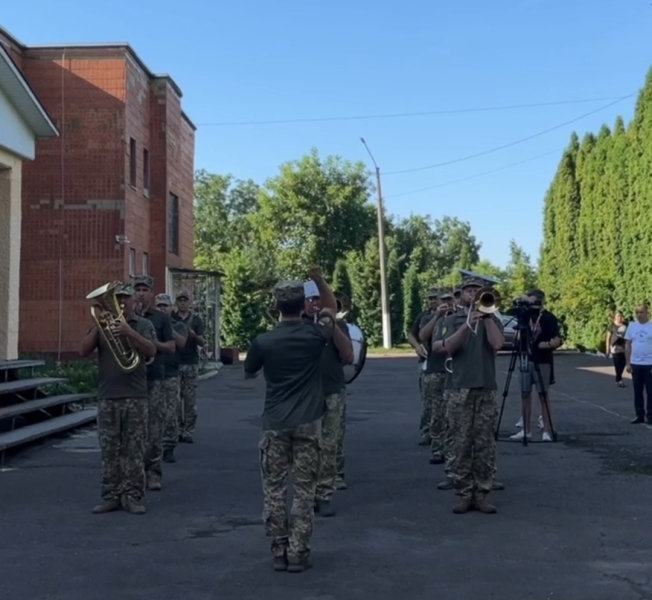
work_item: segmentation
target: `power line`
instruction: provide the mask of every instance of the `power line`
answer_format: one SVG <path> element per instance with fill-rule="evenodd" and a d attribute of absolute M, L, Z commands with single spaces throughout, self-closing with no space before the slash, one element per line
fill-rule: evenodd
<path fill-rule="evenodd" d="M 411 195 L 459 183 L 464 182 L 518 166 L 554 154 L 558 154 L 564 151 L 566 148 L 560 148 L 536 156 L 496 168 L 492 170 L 479 173 L 470 176 L 455 180 L 407 192 L 403 192 L 384 197 L 386 199 L 391 199 L 403 196 Z"/>
<path fill-rule="evenodd" d="M 613 100 L 618 97 L 604 97 L 587 99 L 555 101 L 551 102 L 535 103 L 461 109 L 451 109 L 431 111 L 382 114 L 335 117 L 321 117 L 297 119 L 284 119 L 249 121 L 233 121 L 198 123 L 198 127 L 238 126 L 255 125 L 267 125 L 301 123 L 364 120 L 414 117 L 425 116 L 482 112 L 520 109 L 597 102 Z"/>
<path fill-rule="evenodd" d="M 383 173 L 383 175 L 395 175 L 427 170 L 449 165 L 472 159 L 499 151 L 531 140 L 581 120 L 608 108 L 617 104 L 639 93 L 635 92 L 626 96 L 620 98 L 588 113 L 582 115 L 571 120 L 526 137 L 501 146 L 471 155 L 448 161 L 427 166 Z"/>

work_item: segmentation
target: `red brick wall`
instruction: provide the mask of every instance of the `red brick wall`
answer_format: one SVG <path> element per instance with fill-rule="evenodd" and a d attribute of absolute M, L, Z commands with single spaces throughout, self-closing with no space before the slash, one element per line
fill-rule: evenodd
<path fill-rule="evenodd" d="M 62 133 L 60 139 L 38 142 L 36 160 L 23 166 L 23 213 L 21 263 L 20 352 L 61 352 L 65 355 L 76 350 L 91 321 L 85 296 L 94 288 L 112 279 L 129 278 L 129 248 L 136 249 L 136 273 L 142 273 L 143 251 L 150 254 L 150 273 L 155 277 L 157 292 L 165 289 L 165 266 L 193 267 L 192 193 L 194 150 L 194 134 L 181 116 L 180 98 L 166 80 L 153 80 L 125 48 L 67 49 L 64 58 L 61 50 L 26 49 L 22 59 L 22 71 Z M 180 258 L 167 254 L 167 205 L 168 189 L 181 198 Z M 143 148 L 149 149 L 151 189 L 148 199 L 143 190 Z M 137 179 L 135 189 L 130 186 L 130 138 L 136 139 Z M 125 245 L 115 242 L 118 235 L 126 235 L 130 243 Z"/>
<path fill-rule="evenodd" d="M 131 58 L 127 56 L 126 67 L 126 91 L 124 175 L 125 191 L 127 203 L 125 232 L 130 242 L 128 249 L 136 250 L 136 275 L 143 274 L 143 253 L 150 253 L 150 213 L 151 193 L 149 199 L 145 191 L 143 150 L 148 149 L 150 156 L 150 183 L 151 177 L 152 148 L 150 142 L 150 79 L 144 70 Z M 130 183 L 130 138 L 136 139 L 136 184 L 134 188 Z M 129 251 L 125 255 L 125 274 L 129 275 Z M 150 255 L 150 275 L 152 269 Z"/>
<path fill-rule="evenodd" d="M 36 161 L 24 164 L 21 266 L 20 346 L 21 352 L 56 352 L 59 348 L 59 333 L 63 352 L 74 350 L 88 327 L 89 319 L 86 294 L 103 283 L 123 276 L 124 250 L 116 241 L 116 235 L 123 233 L 125 207 L 123 186 L 125 65 L 124 58 L 107 56 L 89 57 L 83 51 L 67 51 L 64 59 L 60 51 L 26 50 L 23 59 L 23 72 L 37 95 L 57 124 L 61 135 L 59 139 L 38 142 Z"/>

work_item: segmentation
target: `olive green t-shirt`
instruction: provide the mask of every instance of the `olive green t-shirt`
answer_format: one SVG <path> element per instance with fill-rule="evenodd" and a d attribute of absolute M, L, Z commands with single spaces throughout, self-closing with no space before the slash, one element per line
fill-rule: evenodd
<path fill-rule="evenodd" d="M 323 393 L 327 395 L 340 393 L 346 385 L 345 382 L 344 370 L 340 354 L 332 337 L 328 342 L 322 358 L 322 383 Z M 343 333 L 350 339 L 350 335 L 348 327 L 344 321 L 337 319 L 336 324 Z"/>
<path fill-rule="evenodd" d="M 294 428 L 320 419 L 326 411 L 325 397 L 322 388 L 322 362 L 327 343 L 332 337 L 332 327 L 301 321 L 281 321 L 273 330 L 257 336 L 249 349 L 244 364 L 245 373 L 254 374 L 262 369 L 266 382 L 266 393 L 262 425 L 264 430 L 276 430 Z"/>
<path fill-rule="evenodd" d="M 138 398 L 146 398 L 148 394 L 146 359 L 141 354 L 141 361 L 138 367 L 130 373 L 126 373 L 120 368 L 103 336 L 100 334 L 98 348 L 98 398 L 104 400 L 112 400 Z M 152 341 L 156 341 L 156 333 L 153 325 L 149 320 L 134 315 L 126 321 L 142 337 Z"/>
<path fill-rule="evenodd" d="M 417 316 L 413 324 L 410 333 L 419 341 L 419 331 L 433 318 L 434 314 L 432 311 L 428 310 L 421 313 Z M 418 359 L 418 363 L 422 363 L 425 359 L 419 355 Z"/>
<path fill-rule="evenodd" d="M 447 389 L 468 389 L 481 388 L 491 390 L 497 390 L 495 359 L 497 352 L 491 347 L 487 339 L 484 321 L 480 319 L 476 335 L 469 335 L 465 343 L 453 356 L 453 361 L 448 363 L 453 372 L 450 377 L 447 377 L 445 385 Z M 467 315 L 461 311 L 446 318 L 441 328 L 440 337 L 445 340 L 461 328 L 466 326 Z M 502 322 L 492 314 L 491 318 L 502 331 L 503 327 Z"/>
<path fill-rule="evenodd" d="M 445 322 L 445 318 L 441 318 L 435 326 L 432 334 L 426 345 L 428 352 L 427 364 L 425 374 L 442 373 L 446 372 L 445 367 L 445 362 L 447 358 L 447 355 L 443 353 L 435 353 L 432 349 L 432 344 L 434 340 L 441 339 L 441 332 Z"/>
<path fill-rule="evenodd" d="M 181 363 L 181 351 L 176 345 L 176 339 L 175 342 L 175 353 L 167 353 L 164 355 L 165 379 L 174 378 L 179 376 L 179 367 Z M 173 332 L 179 335 L 183 336 L 187 335 L 187 330 L 186 325 L 181 321 L 171 320 Z"/>

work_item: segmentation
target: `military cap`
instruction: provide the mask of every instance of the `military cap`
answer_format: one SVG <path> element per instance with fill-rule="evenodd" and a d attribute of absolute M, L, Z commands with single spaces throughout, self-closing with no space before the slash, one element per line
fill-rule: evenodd
<path fill-rule="evenodd" d="M 130 283 L 124 282 L 120 282 L 117 286 L 115 290 L 115 294 L 123 296 L 134 296 L 135 292 L 133 287 Z"/>
<path fill-rule="evenodd" d="M 443 299 L 446 298 L 453 298 L 454 294 L 452 290 L 448 289 L 444 289 L 440 291 L 439 298 Z"/>
<path fill-rule="evenodd" d="M 428 291 L 428 297 L 431 298 L 435 297 L 439 297 L 440 293 L 440 289 L 435 287 L 431 287 Z"/>
<path fill-rule="evenodd" d="M 277 300 L 287 301 L 292 300 L 299 300 L 305 298 L 304 289 L 304 284 L 302 281 L 294 280 L 285 280 L 287 281 L 282 281 L 276 284 L 274 288 L 274 295 Z"/>
<path fill-rule="evenodd" d="M 189 291 L 185 289 L 176 294 L 176 299 L 184 298 L 188 300 L 192 300 L 192 296 Z"/>
<path fill-rule="evenodd" d="M 155 302 L 158 306 L 158 304 L 163 304 L 167 306 L 171 306 L 172 304 L 171 297 L 167 294 L 162 293 L 155 296 Z"/>
<path fill-rule="evenodd" d="M 137 276 L 133 278 L 133 283 L 134 287 L 139 285 L 143 285 L 151 289 L 152 289 L 154 285 L 154 281 L 152 277 L 147 275 L 140 275 L 142 276 Z"/>
<path fill-rule="evenodd" d="M 484 287 L 488 284 L 486 281 L 478 277 L 470 277 L 465 279 L 460 287 L 460 290 L 464 290 L 465 288 L 472 287 Z"/>

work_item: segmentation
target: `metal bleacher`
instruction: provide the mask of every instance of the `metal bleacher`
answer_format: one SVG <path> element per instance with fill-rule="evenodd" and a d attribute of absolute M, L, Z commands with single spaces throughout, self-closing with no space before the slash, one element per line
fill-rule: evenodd
<path fill-rule="evenodd" d="M 58 378 L 33 376 L 35 368 L 44 366 L 45 362 L 37 360 L 15 360 L 11 361 L 0 361 L 0 465 L 4 460 L 4 455 L 7 450 L 34 442 L 96 421 L 97 409 L 93 407 L 86 407 L 86 402 L 95 397 L 95 394 L 75 394 L 47 395 L 41 388 L 66 382 L 66 378 Z M 22 379 L 18 376 L 21 370 L 31 370 L 32 377 Z"/>

